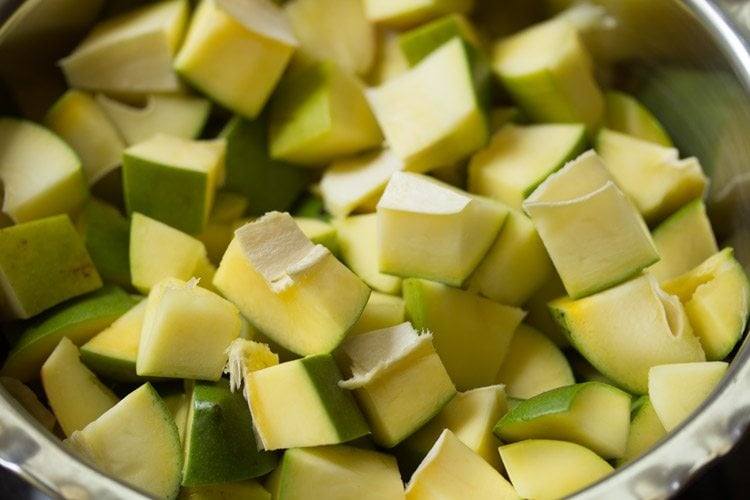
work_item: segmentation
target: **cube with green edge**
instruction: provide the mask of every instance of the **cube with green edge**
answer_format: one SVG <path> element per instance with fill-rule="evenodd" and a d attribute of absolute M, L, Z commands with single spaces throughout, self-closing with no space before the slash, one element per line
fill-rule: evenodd
<path fill-rule="evenodd" d="M 107 387 L 80 361 L 78 348 L 65 336 L 58 344 L 41 367 L 41 381 L 48 404 L 54 413 L 65 435 L 69 437 L 74 432 L 82 429 L 115 405 L 120 399 Z"/>
<path fill-rule="evenodd" d="M 547 178 L 523 203 L 523 209 L 530 216 L 569 295 L 574 298 L 582 297 L 622 282 L 630 278 L 659 259 L 650 234 L 646 225 L 629 198 L 619 189 L 600 157 L 591 150 L 584 153 Z"/>
<path fill-rule="evenodd" d="M 643 395 L 634 401 L 631 413 L 631 422 L 625 454 L 621 458 L 616 461 L 616 466 L 620 466 L 634 459 L 642 454 L 668 434 L 656 413 L 649 396 Z"/>
<path fill-rule="evenodd" d="M 85 205 L 77 221 L 77 226 L 90 256 L 103 280 L 125 287 L 131 286 L 130 262 L 129 252 L 130 244 L 130 221 L 120 213 L 116 207 L 92 197 Z"/>
<path fill-rule="evenodd" d="M 137 301 L 122 289 L 112 285 L 107 285 L 93 292 L 64 303 L 34 318 L 27 323 L 20 337 L 13 346 L 0 372 L 3 375 L 13 377 L 25 382 L 37 379 L 39 375 L 39 369 L 45 360 L 63 337 L 67 337 L 76 345 L 82 345 L 105 328 L 135 305 Z"/>
<path fill-rule="evenodd" d="M 393 173 L 404 169 L 404 164 L 388 147 L 353 157 L 335 161 L 324 171 L 319 184 L 321 193 L 326 210 L 335 217 L 340 218 L 346 216 L 355 211 L 366 211 L 366 207 L 381 196 L 388 181 Z"/>
<path fill-rule="evenodd" d="M 365 97 L 363 85 L 355 76 L 348 74 L 331 61 L 317 63 L 310 67 L 290 74 L 283 79 L 274 94 L 270 107 L 269 144 L 270 154 L 274 158 L 310 167 L 323 167 L 335 159 L 379 146 L 383 139 L 381 132 Z"/>
<path fill-rule="evenodd" d="M 605 458 L 619 458 L 625 453 L 630 422 L 631 395 L 613 386 L 597 382 L 585 382 L 552 389 L 521 402 L 501 418 L 495 425 L 494 432 L 505 443 L 520 441 L 526 439 L 556 439 L 574 442 L 583 445 Z"/>
<path fill-rule="evenodd" d="M 651 224 L 659 222 L 693 199 L 702 197 L 707 186 L 708 181 L 699 162 L 695 157 L 679 159 L 677 150 L 659 145 L 652 142 L 607 129 L 600 129 L 596 141 L 596 149 L 618 185 L 632 200 L 647 222 Z"/>
<path fill-rule="evenodd" d="M 268 114 L 264 113 L 252 121 L 238 116 L 231 119 L 220 135 L 226 140 L 225 177 L 224 190 L 244 196 L 247 200 L 247 213 L 259 215 L 274 210 L 284 211 L 289 209 L 296 199 L 301 195 L 311 178 L 311 171 L 271 157 L 268 148 Z"/>
<path fill-rule="evenodd" d="M 729 354 L 741 338 L 746 326 L 750 307 L 750 282 L 743 267 L 735 258 L 730 246 L 711 256 L 692 269 L 672 279 L 662 283 L 662 288 L 667 292 L 679 296 L 694 332 L 698 337 L 709 361 L 723 360 Z"/>
<path fill-rule="evenodd" d="M 398 294 L 401 289 L 401 278 L 380 272 L 378 256 L 378 216 L 374 213 L 354 215 L 334 221 L 337 232 L 342 261 L 346 264 L 366 283 L 372 288 L 385 293 Z"/>
<path fill-rule="evenodd" d="M 583 152 L 587 143 L 586 130 L 584 124 L 541 124 L 521 126 L 510 123 L 504 126 L 493 135 L 488 146 L 472 156 L 468 171 L 468 190 L 472 192 L 496 199 L 519 211 L 523 201 L 546 177 Z M 538 146 L 544 144 L 543 149 Z"/>
<path fill-rule="evenodd" d="M 191 486 L 239 481 L 265 475 L 276 467 L 279 458 L 272 452 L 258 450 L 253 430 L 252 419 L 248 405 L 240 392 L 231 392 L 227 379 L 221 379 L 217 382 L 196 382 L 192 395 L 188 413 L 185 437 L 185 453 L 182 482 L 183 486 Z"/>
<path fill-rule="evenodd" d="M 364 5 L 367 18 L 379 24 L 400 27 L 415 25 L 452 12 L 461 13 L 468 13 L 474 5 L 473 0 L 369 0 L 365 0 Z"/>
<path fill-rule="evenodd" d="M 466 17 L 457 13 L 452 13 L 425 24 L 412 29 L 399 35 L 398 40 L 399 46 L 410 66 L 414 66 L 437 48 L 455 37 L 458 37 L 473 45 L 478 49 L 481 45 L 474 28 Z"/>
<path fill-rule="evenodd" d="M 507 216 L 508 209 L 498 203 L 475 196 L 424 175 L 397 171 L 392 176 L 377 206 L 379 239 L 378 244 L 380 271 L 405 277 L 418 277 L 439 281 L 460 287 L 477 266 L 493 244 Z M 440 252 L 432 250 L 440 247 Z"/>
<path fill-rule="evenodd" d="M 676 277 L 697 266 L 719 250 L 714 232 L 706 211 L 706 206 L 701 198 L 696 198 L 675 212 L 652 230 L 652 237 L 660 258 L 658 262 L 649 267 L 648 271 L 660 281 L 665 281 Z"/>
<path fill-rule="evenodd" d="M 445 428 L 436 442 L 412 476 L 406 488 L 407 498 L 421 500 L 437 498 L 508 499 L 519 498 L 518 494 L 510 483 L 478 454 L 465 444 L 450 430 Z"/>
<path fill-rule="evenodd" d="M 320 244 L 326 247 L 333 254 L 339 256 L 339 245 L 337 228 L 332 224 L 317 218 L 301 217 L 294 217 L 294 222 L 308 239 L 314 244 Z"/>
<path fill-rule="evenodd" d="M 343 443 L 367 434 L 369 429 L 352 395 L 338 385 L 341 374 L 331 354 L 320 354 L 282 363 L 278 365 L 247 373 L 245 379 L 245 389 L 260 446 L 266 450 Z"/>
<path fill-rule="evenodd" d="M 439 438 L 444 429 L 448 429 L 468 447 L 496 469 L 502 470 L 502 465 L 496 448 L 501 444 L 493 432 L 494 425 L 507 411 L 506 393 L 502 385 L 488 385 L 488 386 L 459 393 L 432 419 L 395 449 L 400 463 L 407 471 L 416 469 Z"/>
<path fill-rule="evenodd" d="M 147 300 L 141 299 L 138 303 L 124 313 L 106 328 L 102 330 L 80 347 L 81 359 L 86 366 L 99 375 L 115 381 L 131 382 L 142 381 L 142 377 L 137 377 L 136 366 L 140 337 L 146 310 Z"/>
<path fill-rule="evenodd" d="M 655 279 L 646 273 L 631 280 L 596 294 L 575 300 L 566 296 L 549 302 L 550 311 L 570 342 L 599 372 L 622 388 L 634 394 L 645 394 L 648 390 L 648 369 L 659 364 L 701 361 L 707 359 L 699 339 L 693 332 L 684 309 L 678 298 L 662 291 Z"/>
<path fill-rule="evenodd" d="M 111 18 L 98 23 L 76 48 L 67 56 L 58 62 L 70 87 L 85 89 L 138 97 L 148 93 L 167 93 L 180 91 L 181 83 L 173 68 L 173 58 L 182 39 L 190 12 L 189 2 L 185 0 L 173 0 L 154 3 Z"/>
<path fill-rule="evenodd" d="M 425 172 L 440 167 L 450 166 L 470 155 L 484 145 L 489 135 L 489 126 L 481 97 L 478 93 L 471 62 L 466 46 L 462 40 L 455 38 L 434 51 L 414 67 L 382 84 L 367 91 L 368 99 L 387 141 L 397 157 L 403 161 L 409 170 Z"/>
<path fill-rule="evenodd" d="M 671 432 L 697 410 L 718 385 L 728 369 L 728 363 L 723 361 L 710 361 L 706 362 L 676 363 L 654 366 L 649 370 L 648 381 L 648 394 L 656 414 L 667 432 Z"/>
<path fill-rule="evenodd" d="M 370 288 L 350 270 L 334 257 L 326 247 L 313 244 L 302 232 L 288 213 L 272 212 L 238 229 L 223 258 L 212 283 L 223 295 L 236 304 L 244 316 L 274 342 L 299 355 L 326 353 L 333 351 L 343 339 L 347 331 L 358 319 L 370 295 Z"/>
<path fill-rule="evenodd" d="M 45 127 L 24 119 L 5 117 L 0 117 L 0 179 L 5 187 L 2 203 L 2 212 L 6 214 L 16 223 L 26 222 L 59 214 L 66 213 L 72 215 L 84 204 L 89 194 L 88 188 L 81 160 L 73 149 L 58 136 Z"/>
<path fill-rule="evenodd" d="M 657 119 L 635 96 L 619 91 L 610 89 L 604 92 L 605 110 L 602 125 L 603 127 L 656 143 L 666 147 L 673 147 L 672 142 L 667 133 Z"/>
<path fill-rule="evenodd" d="M 407 314 L 416 329 L 430 331 L 433 336 L 433 344 L 448 373 L 458 390 L 466 390 L 486 386 L 494 383 L 497 373 L 505 358 L 513 335 L 526 313 L 521 309 L 501 304 L 470 292 L 427 280 L 410 278 L 403 281 L 403 293 Z"/>
<path fill-rule="evenodd" d="M 156 135 L 145 141 L 131 146 L 123 152 L 122 165 L 123 185 L 125 202 L 128 213 L 139 212 L 188 233 L 199 233 L 206 224 L 213 202 L 215 189 L 224 177 L 224 161 L 227 143 L 222 139 L 199 141 L 164 135 Z"/>
<path fill-rule="evenodd" d="M 163 400 L 150 384 L 146 383 L 125 396 L 119 403 L 80 431 L 74 433 L 66 442 L 72 450 L 91 462 L 99 469 L 122 481 L 155 496 L 170 499 L 176 498 L 180 488 L 183 454 L 178 431 L 174 420 Z"/>
<path fill-rule="evenodd" d="M 405 321 L 405 306 L 403 298 L 399 296 L 391 295 L 375 291 L 372 291 L 365 307 L 357 322 L 351 327 L 347 334 L 349 336 L 398 325 Z"/>
<path fill-rule="evenodd" d="M 0 264 L 2 288 L 0 295 L 0 318 L 5 319 L 29 318 L 62 302 L 102 287 L 102 280 L 81 239 L 67 215 L 57 215 L 0 229 Z"/>
<path fill-rule="evenodd" d="M 70 89 L 54 103 L 44 118 L 44 124 L 66 141 L 76 152 L 81 161 L 88 184 L 92 185 L 112 171 L 119 167 L 122 153 L 125 148 L 125 144 L 118 131 L 93 96 L 83 91 L 76 89 Z"/>
<path fill-rule="evenodd" d="M 232 340 L 239 336 L 241 325 L 239 312 L 233 304 L 216 294 L 196 285 L 195 281 L 186 282 L 173 278 L 167 278 L 156 285 L 149 294 L 138 349 L 136 371 L 139 376 L 156 376 L 208 380 L 216 380 L 220 378 L 227 360 L 226 350 Z"/>
<path fill-rule="evenodd" d="M 533 223 L 524 213 L 511 209 L 497 238 L 465 284 L 466 288 L 498 302 L 509 305 L 520 306 L 525 303 L 554 275 L 555 271 L 546 249 Z"/>
<path fill-rule="evenodd" d="M 602 92 L 594 77 L 592 61 L 573 24 L 565 18 L 554 18 L 547 21 L 535 24 L 523 30 L 496 42 L 491 56 L 493 69 L 504 87 L 519 106 L 532 120 L 540 122 L 583 122 L 591 135 L 599 128 L 604 112 L 604 100 Z"/>
<path fill-rule="evenodd" d="M 522 323 L 515 332 L 511 340 L 508 350 L 511 355 L 507 356 L 497 373 L 496 380 L 497 384 L 504 384 L 508 396 L 523 399 L 527 399 L 549 390 L 573 384 L 575 380 L 570 364 L 565 355 L 546 335 L 532 327 Z"/>
<path fill-rule="evenodd" d="M 563 498 L 596 482 L 614 472 L 613 466 L 589 449 L 581 445 L 566 441 L 542 439 L 529 439 L 499 447 L 499 453 L 511 482 L 521 498 Z M 541 476 L 544 480 L 540 481 Z"/>
<path fill-rule="evenodd" d="M 468 58 L 478 101 L 484 110 L 488 111 L 491 98 L 491 91 L 492 77 L 490 65 L 480 40 L 470 21 L 463 15 L 456 13 L 452 13 L 406 32 L 399 36 L 399 45 L 410 67 L 415 66 L 431 53 L 444 44 L 456 38 L 461 40 Z"/>
<path fill-rule="evenodd" d="M 253 118 L 260 113 L 285 69 L 297 43 L 290 24 L 280 7 L 267 0 L 202 0 L 195 11 L 181 48 L 175 59 L 175 70 L 193 86 L 223 106 L 248 118 Z"/>
<path fill-rule="evenodd" d="M 303 448 L 293 448 L 286 450 L 274 478 L 272 492 L 273 498 L 284 499 L 313 498 L 325 498 L 333 500 L 344 500 L 355 498 L 366 500 L 396 500 L 404 498 L 404 490 L 396 460 L 391 456 L 377 451 L 358 448 L 346 445 L 332 445 Z"/>
<path fill-rule="evenodd" d="M 374 441 L 387 449 L 394 446 L 408 437 L 440 411 L 455 395 L 456 389 L 432 344 L 432 336 L 428 333 L 419 334 L 408 322 L 395 326 L 350 337 L 342 345 L 337 355 L 345 373 L 352 376 L 340 383 L 341 387 L 352 390 L 369 423 Z"/>
<path fill-rule="evenodd" d="M 378 49 L 376 27 L 366 18 L 362 2 L 353 2 L 346 0 L 295 0 L 285 4 L 284 9 L 301 44 L 295 58 L 318 60 L 333 60 L 343 69 L 350 73 L 366 77 L 376 58 Z"/>
<path fill-rule="evenodd" d="M 130 241 L 129 250 L 130 270 L 133 287 L 146 294 L 155 284 L 168 277 L 178 278 L 186 281 L 193 277 L 197 277 L 197 271 L 202 260 L 207 258 L 206 248 L 201 241 L 187 234 L 157 220 L 137 212 L 132 214 L 130 229 Z"/>
<path fill-rule="evenodd" d="M 211 102 L 207 99 L 190 95 L 174 94 L 148 94 L 145 106 L 134 106 L 114 99 L 103 94 L 98 94 L 96 98 L 97 102 L 115 126 L 119 133 L 128 145 L 139 143 L 159 133 L 190 139 L 197 138 L 204 127 L 211 111 Z"/>

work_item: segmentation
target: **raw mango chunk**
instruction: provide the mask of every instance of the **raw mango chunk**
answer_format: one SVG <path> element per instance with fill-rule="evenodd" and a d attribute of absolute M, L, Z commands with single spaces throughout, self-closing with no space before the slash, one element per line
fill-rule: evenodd
<path fill-rule="evenodd" d="M 63 337 L 67 337 L 76 345 L 83 344 L 107 327 L 114 321 L 133 307 L 137 301 L 127 293 L 118 287 L 109 285 L 60 305 L 32 319 L 25 327 L 20 337 L 11 349 L 0 373 L 27 382 L 39 378 L 39 369 Z"/>
<path fill-rule="evenodd" d="M 621 387 L 635 394 L 646 394 L 648 390 L 648 371 L 653 366 L 669 363 L 704 361 L 706 357 L 699 340 L 689 323 L 687 315 L 678 297 L 664 293 L 652 276 L 644 274 L 622 284 L 591 296 L 576 300 L 566 297 L 554 300 L 549 305 L 552 315 L 565 332 L 570 343 L 602 374 Z"/>
<path fill-rule="evenodd" d="M 706 212 L 706 206 L 700 197 L 685 205 L 666 219 L 653 229 L 652 234 L 653 240 L 661 260 L 649 267 L 648 271 L 656 277 L 660 282 L 674 278 L 692 269 L 719 251 L 712 226 Z"/>
<path fill-rule="evenodd" d="M 661 439 L 666 436 L 667 432 L 656 413 L 650 399 L 646 394 L 638 398 L 633 404 L 633 409 L 631 413 L 631 422 L 625 454 L 621 458 L 616 461 L 616 465 L 621 465 L 630 461 L 644 453 Z"/>
<path fill-rule="evenodd" d="M 337 232 L 342 261 L 373 289 L 385 293 L 398 294 L 401 290 L 402 279 L 396 276 L 382 273 L 379 266 L 378 243 L 378 216 L 374 213 L 369 214 L 354 215 L 334 222 Z"/>
<path fill-rule="evenodd" d="M 100 275 L 105 282 L 110 282 L 125 287 L 130 287 L 131 282 L 129 248 L 130 244 L 130 221 L 122 215 L 116 207 L 92 197 L 85 205 L 76 222 L 77 229 L 81 235 L 87 250 Z"/>
<path fill-rule="evenodd" d="M 404 322 L 406 313 L 404 299 L 399 296 L 390 295 L 375 291 L 373 291 L 370 296 L 366 305 L 360 317 L 347 334 L 350 336 L 398 325 Z"/>
<path fill-rule="evenodd" d="M 496 199 L 517 210 L 521 210 L 523 201 L 546 177 L 583 152 L 587 141 L 585 126 L 581 124 L 542 124 L 526 126 L 507 124 L 494 134 L 488 146 L 474 155 L 470 162 L 468 172 L 468 191 Z"/>
<path fill-rule="evenodd" d="M 482 147 L 487 140 L 489 129 L 481 97 L 477 92 L 471 61 L 466 45 L 459 38 L 455 38 L 440 47 L 408 71 L 367 91 L 367 97 L 388 143 L 396 156 L 404 162 L 408 170 L 424 172 L 440 167 L 451 166 Z"/>
<path fill-rule="evenodd" d="M 505 385 L 505 390 L 509 397 L 527 399 L 546 391 L 575 383 L 574 376 L 569 362 L 561 350 L 543 333 L 525 324 L 520 324 L 511 339 L 507 352 L 513 354 L 506 356 L 496 376 L 496 383 Z"/>
<path fill-rule="evenodd" d="M 147 300 L 143 299 L 119 317 L 109 326 L 97 334 L 80 347 L 81 359 L 85 365 L 98 374 L 114 380 L 127 382 L 142 380 L 136 374 L 136 366 L 139 342 L 147 305 Z"/>
<path fill-rule="evenodd" d="M 473 293 L 430 281 L 410 278 L 403 282 L 403 295 L 408 316 L 416 329 L 431 331 L 435 349 L 458 390 L 466 390 L 490 385 L 495 381 L 497 373 L 505 358 L 513 335 L 525 315 L 525 311 L 489 300 Z"/>
<path fill-rule="evenodd" d="M 198 287 L 195 281 L 186 282 L 173 278 L 168 278 L 156 284 L 149 294 L 138 349 L 136 371 L 139 376 L 155 376 L 207 380 L 219 380 L 227 361 L 226 349 L 240 333 L 241 323 L 238 310 L 232 303 L 205 289 Z"/>
<path fill-rule="evenodd" d="M 175 69 L 188 82 L 225 107 L 250 119 L 255 118 L 261 111 L 285 69 L 290 58 L 298 44 L 289 21 L 280 8 L 269 0 L 202 0 L 194 13 L 183 44 L 175 60 Z"/>
<path fill-rule="evenodd" d="M 207 99 L 188 95 L 174 94 L 149 94 L 146 98 L 145 106 L 133 106 L 99 93 L 95 99 L 104 112 L 115 126 L 117 130 L 127 144 L 132 145 L 145 141 L 158 134 L 162 134 L 189 139 L 195 139 L 200 133 L 208 119 L 212 104 Z"/>
<path fill-rule="evenodd" d="M 601 479 L 614 471 L 613 467 L 603 459 L 587 448 L 578 444 L 565 441 L 540 439 L 531 439 L 501 446 L 499 452 L 511 483 L 522 498 L 535 498 L 544 499 L 563 498 Z"/>
<path fill-rule="evenodd" d="M 494 428 L 494 432 L 504 443 L 508 443 L 530 439 L 555 439 L 574 442 L 591 449 L 603 458 L 616 458 L 624 455 L 630 426 L 630 417 L 631 395 L 610 385 L 597 382 L 585 382 L 552 389 L 521 402 L 499 419 Z"/>
<path fill-rule="evenodd" d="M 342 443 L 363 436 L 369 432 L 368 426 L 350 393 L 337 385 L 341 378 L 341 374 L 331 354 L 320 354 L 282 363 L 278 365 L 247 373 L 245 377 L 245 391 L 252 415 L 259 444 L 264 450 L 271 450 Z"/>
<path fill-rule="evenodd" d="M 239 482 L 214 484 L 210 485 L 187 487 L 182 487 L 178 498 L 182 500 L 226 500 L 230 499 L 245 500 L 271 500 L 273 496 L 256 480 L 247 480 Z"/>
<path fill-rule="evenodd" d="M 506 393 L 502 385 L 489 385 L 489 386 L 458 393 L 437 415 L 400 445 L 397 449 L 399 459 L 406 467 L 416 469 L 442 434 L 444 429 L 449 429 L 461 442 L 495 468 L 501 470 L 502 464 L 496 448 L 501 444 L 493 432 L 494 425 L 507 411 Z"/>
<path fill-rule="evenodd" d="M 708 183 L 700 164 L 695 157 L 680 160 L 676 149 L 666 147 L 644 140 L 606 129 L 601 129 L 597 136 L 596 149 L 618 185 L 633 201 L 647 222 L 652 223 L 660 221 L 688 202 L 703 195 Z"/>
<path fill-rule="evenodd" d="M 677 295 L 684 306 L 687 317 L 705 352 L 707 360 L 716 361 L 723 359 L 729 354 L 740 339 L 745 329 L 750 307 L 750 283 L 743 267 L 734 257 L 732 248 L 728 247 L 716 253 L 691 270 L 661 285 L 666 292 Z"/>
<path fill-rule="evenodd" d="M 280 83 L 273 96 L 269 118 L 269 146 L 271 157 L 310 167 L 321 167 L 340 157 L 350 155 L 379 146 L 382 142 L 382 134 L 364 95 L 364 87 L 355 76 L 348 74 L 331 61 L 325 61 L 288 75 Z"/>
<path fill-rule="evenodd" d="M 0 116 L 0 179 L 3 185 L 2 213 L 7 214 L 16 224 L 59 214 L 74 214 L 84 203 L 88 196 L 88 188 L 81 161 L 75 151 L 59 137 L 46 128 L 27 120 Z"/>
<path fill-rule="evenodd" d="M 504 87 L 527 116 L 537 122 L 581 122 L 585 124 L 590 135 L 597 130 L 604 114 L 604 98 L 593 74 L 593 65 L 589 55 L 578 34 L 576 27 L 565 18 L 558 17 L 532 26 L 497 41 L 493 48 L 492 59 L 493 70 Z"/>
<path fill-rule="evenodd" d="M 182 39 L 189 13 L 189 4 L 187 0 L 172 0 L 157 2 L 100 22 L 75 49 L 72 53 L 59 62 L 61 68 L 70 87 L 113 93 L 139 96 L 149 93 L 166 93 L 179 91 L 181 87 L 179 79 L 172 66 L 174 56 Z"/>
<path fill-rule="evenodd" d="M 318 61 L 325 60 L 332 60 L 340 67 L 351 74 L 366 75 L 375 60 L 376 50 L 376 33 L 374 25 L 366 18 L 362 2 L 345 0 L 293 0 L 285 4 L 284 9 L 291 23 L 300 45 L 297 55 L 301 54 L 303 59 L 310 58 Z"/>
<path fill-rule="evenodd" d="M 0 318 L 6 319 L 28 318 L 67 300 L 102 287 L 102 280 L 83 243 L 67 215 L 56 215 L 0 229 L 0 263 L 2 291 L 0 295 Z"/>
<path fill-rule="evenodd" d="M 528 301 L 536 291 L 543 287 L 555 272 L 552 262 L 534 225 L 524 213 L 511 209 L 496 239 L 485 256 L 466 282 L 465 287 L 490 299 L 507 305 L 520 306 Z"/>
<path fill-rule="evenodd" d="M 297 354 L 302 355 L 331 352 L 340 343 L 348 329 L 356 322 L 369 297 L 370 288 L 332 255 L 323 245 L 314 245 L 302 232 L 288 213 L 272 212 L 238 229 L 215 275 L 213 284 L 226 297 L 237 305 L 242 313 L 259 329 L 275 342 Z"/>
<path fill-rule="evenodd" d="M 351 377 L 339 384 L 343 388 L 352 390 L 370 426 L 374 440 L 383 447 L 393 447 L 413 433 L 442 409 L 456 393 L 456 389 L 435 350 L 429 333 L 418 334 L 408 322 L 395 326 L 350 337 L 343 343 L 338 353 L 339 361 Z"/>
<path fill-rule="evenodd" d="M 728 363 L 721 361 L 711 361 L 709 362 L 677 363 L 653 366 L 650 370 L 648 377 L 648 394 L 655 412 L 667 432 L 672 431 L 684 421 L 700 406 L 722 379 L 728 368 Z"/>
<path fill-rule="evenodd" d="M 135 288 L 144 293 L 148 293 L 154 285 L 166 278 L 172 277 L 186 281 L 193 277 L 198 277 L 200 267 L 207 259 L 206 249 L 201 241 L 170 226 L 135 211 L 132 215 L 130 230 L 129 258 L 132 283 Z"/>
<path fill-rule="evenodd" d="M 268 112 L 252 120 L 237 116 L 233 117 L 220 134 L 226 141 L 225 178 L 223 189 L 243 196 L 247 201 L 246 213 L 259 215 L 274 210 L 284 211 L 290 209 L 296 199 L 300 196 L 311 179 L 311 172 L 307 169 L 271 157 L 268 144 Z"/>
<path fill-rule="evenodd" d="M 395 172 L 377 206 L 379 238 L 378 244 L 380 271 L 404 277 L 418 277 L 442 282 L 455 286 L 461 286 L 489 250 L 505 220 L 508 212 L 502 205 L 477 197 L 429 177 L 413 173 Z M 432 252 L 432 248 L 441 248 L 440 252 Z"/>
<path fill-rule="evenodd" d="M 174 420 L 163 400 L 150 384 L 146 383 L 126 396 L 116 405 L 80 431 L 74 432 L 66 442 L 72 450 L 104 472 L 157 497 L 172 499 L 179 493 L 182 465 L 182 451 L 177 428 Z"/>
<path fill-rule="evenodd" d="M 394 458 L 384 453 L 342 445 L 334 445 L 322 447 L 294 448 L 286 450 L 274 478 L 273 498 L 288 500 L 308 498 L 324 498 L 332 500 L 348 500 L 355 497 L 362 500 L 404 500 L 404 492 L 398 467 Z"/>
<path fill-rule="evenodd" d="M 474 5 L 474 0 L 364 0 L 364 5 L 367 18 L 376 23 L 400 27 L 418 24 L 451 12 L 462 13 L 468 13 Z"/>
<path fill-rule="evenodd" d="M 99 381 L 93 373 L 80 362 L 78 349 L 68 338 L 64 337 L 41 367 L 41 380 L 48 403 L 66 436 L 70 437 L 74 431 L 79 431 L 118 403 L 119 399 L 112 391 Z"/>
<path fill-rule="evenodd" d="M 231 392 L 227 379 L 221 379 L 217 382 L 196 381 L 190 400 L 184 444 L 185 456 L 182 478 L 182 486 L 192 486 L 240 481 L 261 476 L 273 470 L 279 460 L 275 453 L 258 450 L 254 433 L 252 418 L 247 404 L 240 392 Z"/>
<path fill-rule="evenodd" d="M 335 217 L 344 217 L 357 210 L 368 211 L 364 209 L 373 201 L 377 202 L 393 173 L 404 169 L 404 164 L 388 147 L 378 151 L 367 153 L 351 158 L 347 158 L 333 162 L 323 173 L 320 183 L 320 189 L 326 210 Z"/>
<path fill-rule="evenodd" d="M 618 187 L 599 156 L 592 151 L 587 151 L 547 178 L 523 203 L 523 207 L 533 222 L 570 296 L 577 299 L 623 282 L 658 260 L 659 258 L 645 223 L 626 196 Z"/>
<path fill-rule="evenodd" d="M 484 499 L 516 499 L 520 497 L 513 487 L 502 475 L 467 446 L 448 429 L 445 429 L 423 461 L 412 476 L 406 488 L 406 499 L 461 498 Z"/>
<path fill-rule="evenodd" d="M 205 227 L 213 202 L 215 189 L 224 180 L 224 161 L 227 143 L 222 139 L 195 141 L 167 135 L 156 135 L 145 141 L 131 146 L 124 151 L 122 171 L 125 202 L 128 213 L 139 212 L 188 233 L 198 233 Z"/>
<path fill-rule="evenodd" d="M 608 90 L 604 92 L 605 110 L 602 126 L 608 129 L 623 133 L 667 147 L 673 147 L 671 139 L 657 119 L 636 97 L 617 90 Z"/>
<path fill-rule="evenodd" d="M 92 185 L 120 166 L 121 155 L 125 148 L 125 144 L 118 131 L 98 103 L 96 99 L 87 93 L 76 89 L 70 89 L 56 101 L 44 118 L 44 124 L 66 141 L 76 152 L 80 159 L 88 184 Z"/>
<path fill-rule="evenodd" d="M 14 378 L 10 377 L 0 376 L 0 384 L 5 391 L 36 421 L 45 429 L 52 433 L 57 422 L 55 415 L 42 403 L 36 393 L 27 385 Z"/>
<path fill-rule="evenodd" d="M 417 27 L 400 35 L 398 41 L 400 47 L 410 66 L 414 66 L 436 49 L 453 38 L 458 37 L 468 44 L 472 45 L 479 55 L 481 48 L 481 44 L 474 28 L 466 17 L 457 13 L 453 13 Z"/>

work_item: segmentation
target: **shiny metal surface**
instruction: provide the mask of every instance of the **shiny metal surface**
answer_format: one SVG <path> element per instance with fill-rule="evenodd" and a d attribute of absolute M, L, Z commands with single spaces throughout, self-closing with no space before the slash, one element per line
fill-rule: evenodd
<path fill-rule="evenodd" d="M 663 33 L 645 67 L 654 68 L 661 64 L 665 54 L 679 58 L 682 51 L 687 61 L 697 59 L 728 74 L 745 96 L 734 104 L 719 134 L 707 134 L 710 144 L 697 144 L 691 140 L 686 146 L 716 153 L 711 162 L 713 184 L 708 201 L 714 218 L 727 242 L 734 245 L 739 259 L 750 269 L 750 138 L 747 134 L 750 127 L 750 38 L 750 2 L 733 0 L 675 0 L 674 4 L 684 12 L 688 33 L 686 37 Z M 730 450 L 750 424 L 750 339 L 745 338 L 724 379 L 697 413 L 645 455 L 598 483 L 577 494 L 575 498 L 663 498 L 675 494 L 702 467 Z M 39 80 L 40 65 L 47 67 L 95 17 L 102 0 L 27 0 L 0 30 L 0 76 L 10 80 L 9 86 L 39 86 L 30 102 L 20 102 L 21 111 L 28 116 L 37 116 L 58 87 Z M 31 420 L 0 386 L 0 465 L 11 469 L 48 494 L 70 498 L 147 498 L 141 494 L 89 467 L 71 455 L 59 441 Z M 713 107 L 712 96 L 720 100 L 727 89 L 710 87 L 704 95 L 695 96 L 701 106 Z M 676 116 L 687 123 L 694 121 L 697 131 L 708 126 L 686 108 L 686 116 Z M 640 0 L 641 4 L 661 8 L 672 0 Z M 660 43 L 684 44 L 686 39 L 696 45 L 689 47 L 663 47 Z M 0 16 L 7 12 L 11 2 L 0 0 Z M 700 38 L 704 37 L 711 47 L 704 52 Z M 698 38 L 693 37 L 696 25 L 701 32 Z M 642 38 L 649 34 L 637 33 Z"/>

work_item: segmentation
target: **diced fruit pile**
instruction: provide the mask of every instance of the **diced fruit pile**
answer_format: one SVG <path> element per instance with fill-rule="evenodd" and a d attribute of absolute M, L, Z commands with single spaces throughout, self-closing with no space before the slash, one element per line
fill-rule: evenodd
<path fill-rule="evenodd" d="M 731 247 L 719 248 L 703 199 L 709 182 L 697 157 L 682 158 L 658 120 L 658 106 L 648 109 L 590 54 L 586 34 L 612 22 L 606 11 L 588 5 L 539 19 L 491 0 L 289 0 L 282 5 L 260 0 L 163 0 L 123 12 L 109 12 L 59 65 L 70 87 L 40 120 L 0 117 L 0 171 L 6 227 L 0 230 L 0 311 L 9 352 L 2 367 L 2 383 L 41 421 L 90 464 L 158 497 L 211 498 L 556 498 L 583 488 L 641 454 L 685 420 L 719 382 L 746 327 L 750 284 Z"/>

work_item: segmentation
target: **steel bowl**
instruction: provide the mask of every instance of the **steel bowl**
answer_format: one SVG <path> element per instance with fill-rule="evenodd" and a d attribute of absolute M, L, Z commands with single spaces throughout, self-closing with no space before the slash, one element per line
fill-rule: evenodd
<path fill-rule="evenodd" d="M 617 23 L 613 32 L 588 34 L 602 51 L 594 57 L 605 59 L 603 66 L 622 78 L 623 71 L 632 73 L 633 86 L 648 82 L 651 99 L 661 103 L 656 113 L 682 153 L 698 155 L 712 180 L 706 201 L 721 244 L 731 244 L 745 268 L 750 269 L 750 48 L 750 1 L 730 0 L 590 0 L 594 4 L 608 5 Z M 654 446 L 650 451 L 599 482 L 577 493 L 575 498 L 663 498 L 675 495 L 708 465 L 734 448 L 750 425 L 750 335 L 735 351 L 726 376 L 694 415 Z M 95 20 L 106 0 L 0 0 L 0 113 L 7 113 L 12 100 L 16 111 L 30 118 L 39 118 L 64 87 L 55 62 L 73 47 Z M 87 465 L 66 449 L 59 440 L 35 422 L 0 385 L 0 464 L 50 496 L 80 499 L 149 498 L 144 494 Z M 706 76 L 686 88 L 676 89 L 663 75 L 662 68 L 676 64 L 698 69 Z M 638 16 L 628 14 L 629 5 L 641 10 Z"/>

